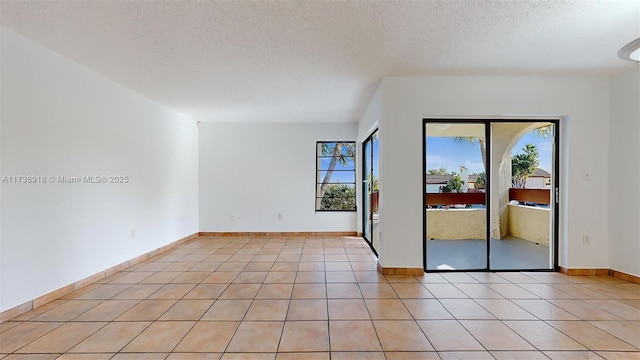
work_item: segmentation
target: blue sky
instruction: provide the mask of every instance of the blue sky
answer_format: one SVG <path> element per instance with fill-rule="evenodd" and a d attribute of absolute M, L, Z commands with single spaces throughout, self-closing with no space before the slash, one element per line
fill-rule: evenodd
<path fill-rule="evenodd" d="M 426 153 L 427 155 L 427 169 L 437 169 L 441 167 L 446 168 L 449 172 L 454 171 L 459 173 L 461 165 L 467 167 L 470 173 L 479 173 L 484 171 L 481 155 L 478 143 L 461 142 L 457 142 L 451 137 L 428 137 Z M 513 148 L 513 154 L 521 152 L 521 149 L 527 144 L 532 144 L 536 146 L 540 155 L 540 168 L 551 173 L 552 147 L 553 138 L 549 137 L 540 137 L 531 132 L 524 135 L 516 144 Z"/>

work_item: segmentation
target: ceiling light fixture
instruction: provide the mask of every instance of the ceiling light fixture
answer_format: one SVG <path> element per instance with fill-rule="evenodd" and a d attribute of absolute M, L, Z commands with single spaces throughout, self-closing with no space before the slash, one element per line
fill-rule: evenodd
<path fill-rule="evenodd" d="M 617 54 L 619 58 L 623 59 L 623 60 L 640 62 L 640 38 L 639 38 L 632 41 L 620 49 Z"/>

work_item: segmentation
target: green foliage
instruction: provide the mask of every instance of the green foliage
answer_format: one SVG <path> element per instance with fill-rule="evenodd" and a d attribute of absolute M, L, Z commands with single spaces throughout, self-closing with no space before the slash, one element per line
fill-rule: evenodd
<path fill-rule="evenodd" d="M 522 148 L 523 153 L 519 153 L 512 156 L 512 185 L 516 188 L 524 188 L 527 178 L 534 174 L 540 163 L 538 151 L 536 145 L 528 144 Z"/>
<path fill-rule="evenodd" d="M 443 185 L 443 189 L 442 191 L 446 193 L 450 193 L 452 192 L 459 193 L 461 190 L 463 185 L 463 181 L 459 175 L 454 175 L 444 187 Z"/>
<path fill-rule="evenodd" d="M 326 189 L 322 198 L 319 210 L 355 210 L 355 187 L 344 184 L 329 184 Z"/>
<path fill-rule="evenodd" d="M 486 184 L 486 174 L 487 173 L 483 172 L 479 174 L 478 173 L 475 183 L 476 188 L 483 188 Z"/>
<path fill-rule="evenodd" d="M 442 167 L 438 168 L 440 169 L 431 169 L 427 170 L 427 174 L 432 175 L 448 175 L 449 173 L 446 168 Z"/>
<path fill-rule="evenodd" d="M 379 183 L 378 176 L 377 178 L 374 174 L 372 179 L 372 175 L 370 173 L 369 178 L 369 193 L 375 192 L 379 191 Z"/>

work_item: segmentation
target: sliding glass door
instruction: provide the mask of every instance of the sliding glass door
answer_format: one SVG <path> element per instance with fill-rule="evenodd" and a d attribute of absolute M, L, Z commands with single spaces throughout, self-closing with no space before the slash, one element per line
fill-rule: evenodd
<path fill-rule="evenodd" d="M 363 235 L 365 239 L 376 253 L 379 243 L 379 234 L 378 230 L 379 216 L 378 208 L 379 192 L 379 184 L 378 180 L 379 176 L 378 165 L 378 133 L 377 129 L 373 134 L 366 139 L 363 144 L 363 213 Z"/>
<path fill-rule="evenodd" d="M 424 227 L 425 271 L 516 270 L 550 270 L 556 267 L 557 241 L 557 166 L 558 150 L 557 121 L 461 120 L 424 120 Z"/>

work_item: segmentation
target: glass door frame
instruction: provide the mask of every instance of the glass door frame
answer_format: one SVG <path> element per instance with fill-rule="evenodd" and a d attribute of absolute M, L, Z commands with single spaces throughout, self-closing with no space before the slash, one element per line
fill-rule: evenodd
<path fill-rule="evenodd" d="M 423 270 L 428 273 L 436 272 L 517 272 L 521 271 L 534 272 L 556 272 L 560 270 L 558 262 L 559 254 L 559 240 L 560 188 L 560 122 L 559 118 L 503 118 L 499 119 L 483 118 L 423 118 L 422 125 L 422 184 L 421 188 L 423 213 L 422 217 L 423 227 Z M 551 223 L 551 232 L 553 244 L 550 250 L 552 251 L 553 263 L 550 269 L 492 269 L 490 261 L 491 255 L 491 184 L 492 179 L 491 168 L 491 149 L 492 145 L 491 128 L 491 123 L 536 123 L 539 122 L 547 122 L 553 124 L 554 129 L 553 138 L 554 142 L 553 149 L 553 167 L 551 196 L 553 204 L 553 209 Z M 457 124 L 485 124 L 485 141 L 486 163 L 486 183 L 485 187 L 486 205 L 486 265 L 485 269 L 461 270 L 447 270 L 439 269 L 427 270 L 427 224 L 426 193 L 425 188 L 427 171 L 426 156 L 426 136 L 427 124 L 438 124 L 436 123 Z"/>
<path fill-rule="evenodd" d="M 362 236 L 368 244 L 376 256 L 379 256 L 373 244 L 373 221 L 369 219 L 372 205 L 370 200 L 367 207 L 366 205 L 367 199 L 369 199 L 368 186 L 373 185 L 369 183 L 368 176 L 373 174 L 373 139 L 378 133 L 378 129 L 374 129 L 371 133 L 362 143 L 362 210 L 362 225 L 363 227 Z M 369 166 L 366 166 L 367 158 L 365 149 L 367 145 L 365 144 L 369 144 L 370 153 Z M 368 232 L 371 238 L 372 239 L 367 238 L 365 228 L 369 225 Z M 367 169 L 369 170 L 370 174 L 366 174 Z"/>

